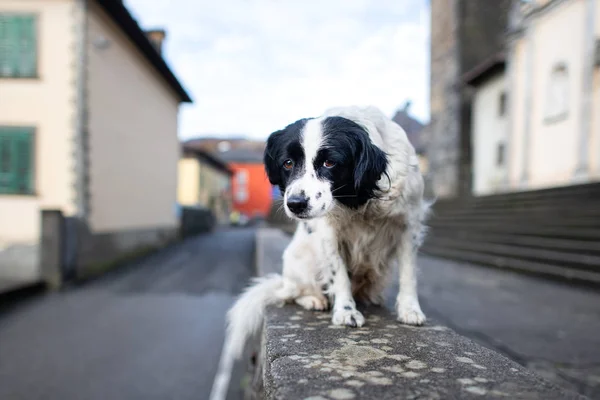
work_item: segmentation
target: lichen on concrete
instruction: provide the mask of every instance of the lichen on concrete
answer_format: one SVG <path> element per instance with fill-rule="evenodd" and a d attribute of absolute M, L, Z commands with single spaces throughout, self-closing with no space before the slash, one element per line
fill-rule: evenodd
<path fill-rule="evenodd" d="M 476 344 L 433 322 L 423 327 L 407 327 L 396 322 L 394 316 L 381 307 L 364 310 L 368 322 L 363 328 L 334 327 L 329 321 L 330 315 L 326 313 L 300 311 L 298 307 L 290 305 L 281 308 L 273 307 L 267 310 L 265 337 L 264 377 L 265 397 L 269 399 L 343 399 L 454 398 L 537 398 L 552 399 L 581 398 L 574 394 L 545 381 L 506 358 Z"/>

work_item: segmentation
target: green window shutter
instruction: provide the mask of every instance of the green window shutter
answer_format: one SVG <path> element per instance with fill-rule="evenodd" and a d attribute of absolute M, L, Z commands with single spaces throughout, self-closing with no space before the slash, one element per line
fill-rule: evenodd
<path fill-rule="evenodd" d="M 7 193 L 13 193 L 15 180 L 13 165 L 13 144 L 11 132 L 8 130 L 2 130 L 0 133 L 0 193 L 6 194 Z"/>
<path fill-rule="evenodd" d="M 33 128 L 0 128 L 0 194 L 29 194 L 33 193 Z"/>
<path fill-rule="evenodd" d="M 27 15 L 0 14 L 0 77 L 35 77 L 37 74 L 37 54 L 36 31 L 36 20 L 35 16 Z"/>
<path fill-rule="evenodd" d="M 36 43 L 36 31 L 35 16 L 21 16 L 20 34 L 19 37 L 20 43 L 19 62 L 20 76 L 27 77 L 36 77 L 37 56 L 36 52 L 37 48 Z"/>
<path fill-rule="evenodd" d="M 11 54 L 8 43 L 10 39 L 8 31 L 9 27 L 8 21 L 8 17 L 0 14 L 0 77 L 7 76 L 11 76 L 12 69 L 10 67 L 11 64 L 10 59 Z"/>
<path fill-rule="evenodd" d="M 32 180 L 33 173 L 32 147 L 33 149 L 32 142 L 33 134 L 30 129 L 22 129 L 15 139 L 15 170 L 17 189 L 19 193 L 33 193 Z"/>

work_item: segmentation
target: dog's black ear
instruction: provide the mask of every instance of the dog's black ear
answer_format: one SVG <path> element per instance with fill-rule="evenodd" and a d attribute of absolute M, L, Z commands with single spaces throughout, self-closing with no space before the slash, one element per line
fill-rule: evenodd
<path fill-rule="evenodd" d="M 356 192 L 362 197 L 373 198 L 377 196 L 376 192 L 378 189 L 377 182 L 386 171 L 388 164 L 387 156 L 381 149 L 373 144 L 367 134 L 360 136 L 360 143 L 356 157 L 356 163 L 354 173 L 354 183 Z"/>
<path fill-rule="evenodd" d="M 279 148 L 280 139 L 284 132 L 284 130 L 280 130 L 275 132 L 274 132 L 269 136 L 264 153 L 264 157 L 263 159 L 266 173 L 271 184 L 278 187 L 281 183 L 281 170 L 277 156 Z"/>

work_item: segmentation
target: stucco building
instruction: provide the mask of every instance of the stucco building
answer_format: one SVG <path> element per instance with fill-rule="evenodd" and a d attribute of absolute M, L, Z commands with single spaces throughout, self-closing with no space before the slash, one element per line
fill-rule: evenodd
<path fill-rule="evenodd" d="M 0 139 L 0 276 L 33 279 L 38 277 L 39 261 L 36 248 L 40 235 L 40 209 L 54 209 L 76 218 L 86 231 L 87 243 L 79 242 L 77 262 L 85 264 L 144 246 L 154 245 L 165 241 L 177 233 L 177 166 L 180 150 L 177 134 L 179 104 L 192 101 L 160 55 L 163 32 L 144 33 L 120 0 L 0 0 Z M 19 247 L 30 249 L 28 256 L 2 263 L 7 253 Z"/>
<path fill-rule="evenodd" d="M 179 177 L 178 182 L 178 201 L 180 206 L 187 207 L 203 207 L 211 210 L 219 224 L 225 224 L 229 222 L 232 207 L 231 184 L 231 179 L 233 172 L 224 162 L 208 152 L 197 149 L 189 149 L 184 146 L 178 166 Z"/>
<path fill-rule="evenodd" d="M 472 140 L 475 161 L 473 167 L 476 194 L 538 189 L 600 180 L 600 14 L 600 0 L 545 0 L 541 1 L 519 1 L 514 3 L 507 29 L 505 50 L 495 55 L 466 74 L 464 81 L 474 89 Z"/>

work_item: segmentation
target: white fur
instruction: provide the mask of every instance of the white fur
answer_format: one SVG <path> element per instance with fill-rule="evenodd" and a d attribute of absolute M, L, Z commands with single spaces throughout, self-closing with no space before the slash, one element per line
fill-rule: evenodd
<path fill-rule="evenodd" d="M 319 119 L 315 119 L 307 122 L 304 128 L 301 141 L 305 156 L 305 162 L 304 171 L 301 177 L 290 184 L 284 194 L 284 204 L 289 196 L 298 195 L 302 192 L 309 198 L 310 208 L 306 218 L 318 218 L 327 214 L 330 210 L 333 204 L 333 194 L 330 189 L 330 183 L 324 180 L 318 178 L 317 174 L 314 167 L 314 161 L 321 146 L 323 141 L 321 125 Z M 295 218 L 293 213 L 286 207 L 283 207 L 289 218 Z"/>
<path fill-rule="evenodd" d="M 263 314 L 265 307 L 272 304 L 276 304 L 279 300 L 276 294 L 284 285 L 284 281 L 281 275 L 275 274 L 271 274 L 266 276 L 254 279 L 252 283 L 239 297 L 236 302 L 227 314 L 227 320 L 230 322 L 227 327 L 228 351 L 232 352 L 236 357 L 240 357 L 243 351 L 245 343 L 249 335 L 259 330 L 263 321 Z"/>
<path fill-rule="evenodd" d="M 403 129 L 375 108 L 344 107 L 328 110 L 321 118 L 329 116 L 342 116 L 359 124 L 367 131 L 373 144 L 382 149 L 388 156 L 388 169 L 378 183 L 384 194 L 378 199 L 373 199 L 357 210 L 351 210 L 336 204 L 328 183 L 319 180 L 313 170 L 312 161 L 321 143 L 320 119 L 310 120 L 305 127 L 302 144 L 306 155 L 306 172 L 287 187 L 285 195 L 305 192 L 315 203 L 310 205 L 314 212 L 308 221 L 299 223 L 292 240 L 283 255 L 283 271 L 281 277 L 270 276 L 259 281 L 241 296 L 228 315 L 228 340 L 235 343 L 235 356 L 240 356 L 247 337 L 260 329 L 265 305 L 281 301 L 294 301 L 306 309 L 324 309 L 329 301 L 333 301 L 332 323 L 339 325 L 363 326 L 365 319 L 356 307 L 354 298 L 381 305 L 383 288 L 388 285 L 390 268 L 397 265 L 400 269 L 400 290 L 395 304 L 399 322 L 412 325 L 422 325 L 426 318 L 421 310 L 418 298 L 415 259 L 425 231 L 423 225 L 429 205 L 423 199 L 423 179 L 419 170 L 417 156 Z M 322 293 L 323 284 L 329 284 L 327 298 Z M 316 192 L 321 192 L 320 198 L 316 199 Z M 307 231 L 307 226 L 312 230 L 310 235 Z M 286 210 L 289 216 L 294 214 Z"/>

